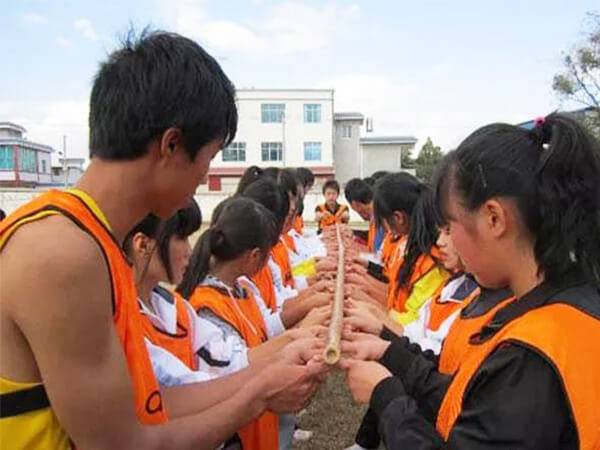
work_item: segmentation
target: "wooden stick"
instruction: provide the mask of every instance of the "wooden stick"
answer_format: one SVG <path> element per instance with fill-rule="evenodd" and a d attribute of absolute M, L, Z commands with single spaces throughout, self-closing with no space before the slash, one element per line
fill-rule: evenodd
<path fill-rule="evenodd" d="M 327 364 L 334 365 L 339 361 L 341 354 L 340 344 L 343 320 L 344 284 L 344 247 L 339 224 L 336 223 L 336 230 L 338 245 L 338 265 L 336 281 L 336 288 L 328 336 L 328 340 L 324 355 L 324 359 Z"/>

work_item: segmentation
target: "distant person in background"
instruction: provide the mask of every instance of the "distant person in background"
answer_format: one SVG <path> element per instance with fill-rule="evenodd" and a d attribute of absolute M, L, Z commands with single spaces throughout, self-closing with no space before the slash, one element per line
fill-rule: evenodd
<path fill-rule="evenodd" d="M 4 210 L 0 209 L 0 221 L 4 220 L 6 216 L 6 212 L 5 214 Z"/>
<path fill-rule="evenodd" d="M 319 233 L 326 227 L 338 223 L 349 223 L 349 210 L 347 206 L 339 204 L 337 201 L 340 191 L 340 184 L 335 180 L 329 180 L 324 184 L 322 192 L 325 199 L 325 203 L 317 206 L 315 210 L 315 218 L 318 223 Z"/>
<path fill-rule="evenodd" d="M 363 180 L 359 178 L 355 178 L 348 181 L 345 187 L 345 196 L 352 209 L 361 216 L 361 218 L 369 223 L 369 228 L 367 232 L 355 232 L 355 234 L 363 239 L 370 253 L 377 253 L 382 243 L 385 232 L 383 226 L 377 227 L 374 219 L 373 208 L 373 192 L 371 186 Z"/>

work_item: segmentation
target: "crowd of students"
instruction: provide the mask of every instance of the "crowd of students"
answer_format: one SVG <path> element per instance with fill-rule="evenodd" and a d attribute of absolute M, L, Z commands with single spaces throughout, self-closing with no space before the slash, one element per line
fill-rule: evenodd
<path fill-rule="evenodd" d="M 214 59 L 193 41 L 174 34 L 150 32 L 111 55 L 95 78 L 90 104 L 90 166 L 74 190 L 46 192 L 0 222 L 0 320 L 0 442 L 3 448 L 197 448 L 289 449 L 295 432 L 295 417 L 334 370 L 343 370 L 354 399 L 369 406 L 350 449 L 401 448 L 600 449 L 600 368 L 595 362 L 600 351 L 600 154 L 598 143 L 576 121 L 557 113 L 538 121 L 532 131 L 501 123 L 480 128 L 446 156 L 431 187 L 406 173 L 375 172 L 369 178 L 348 180 L 343 191 L 349 207 L 339 202 L 341 187 L 334 179 L 322 184 L 323 201 L 309 218 L 303 199 L 316 183 L 309 169 L 248 167 L 233 195 L 218 205 L 203 230 L 202 201 L 192 199 L 197 186 L 205 180 L 211 159 L 234 138 L 238 122 L 233 86 Z M 343 357 L 337 368 L 324 364 L 322 353 L 333 300 L 338 259 L 335 225 L 341 226 L 345 249 Z M 358 231 L 349 228 L 350 208 L 366 222 Z M 306 227 L 304 218 L 317 224 L 316 231 Z M 200 235 L 191 248 L 190 235 Z"/>

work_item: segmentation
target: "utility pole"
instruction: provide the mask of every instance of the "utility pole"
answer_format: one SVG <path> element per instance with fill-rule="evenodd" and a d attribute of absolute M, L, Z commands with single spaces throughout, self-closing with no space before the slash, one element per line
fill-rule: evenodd
<path fill-rule="evenodd" d="M 65 179 L 64 180 L 64 184 L 66 190 L 68 187 L 68 175 L 67 154 L 67 136 L 63 134 L 63 171 Z"/>

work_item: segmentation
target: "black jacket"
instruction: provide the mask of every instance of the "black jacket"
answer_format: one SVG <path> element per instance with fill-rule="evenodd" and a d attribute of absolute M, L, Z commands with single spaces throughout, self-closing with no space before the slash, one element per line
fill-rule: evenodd
<path fill-rule="evenodd" d="M 574 449 L 579 447 L 578 438 L 569 404 L 564 392 L 560 378 L 552 364 L 538 351 L 516 342 L 504 345 L 492 353 L 474 375 L 466 390 L 462 411 L 450 434 L 448 442 L 444 443 L 435 427 L 437 413 L 452 377 L 438 373 L 436 361 L 421 354 L 406 339 L 395 338 L 381 361 L 395 376 L 382 381 L 374 390 L 370 406 L 379 419 L 379 431 L 388 449 Z M 600 296 L 595 289 L 567 276 L 562 286 L 554 287 L 542 284 L 520 299 L 499 311 L 489 325 L 482 330 L 478 339 L 485 340 L 508 323 L 531 309 L 554 302 L 576 303 L 576 307 L 600 319 Z"/>

